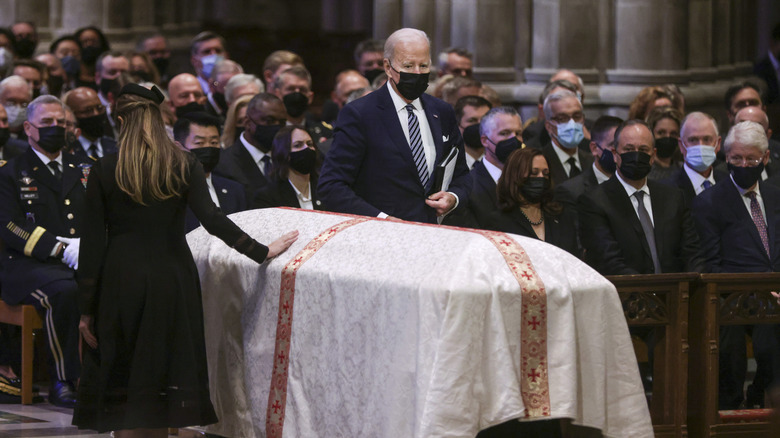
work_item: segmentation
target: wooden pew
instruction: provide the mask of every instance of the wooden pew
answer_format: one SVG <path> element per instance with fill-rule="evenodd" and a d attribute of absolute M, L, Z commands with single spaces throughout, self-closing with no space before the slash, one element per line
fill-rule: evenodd
<path fill-rule="evenodd" d="M 607 277 L 616 287 L 621 300 L 629 327 L 651 327 L 655 329 L 656 338 L 653 368 L 653 390 L 649 405 L 656 437 L 674 437 L 687 436 L 687 374 L 684 370 L 688 368 L 688 317 L 689 295 L 692 286 L 698 279 L 699 275 L 695 273 L 612 276 Z"/>
<path fill-rule="evenodd" d="M 33 367 L 34 343 L 33 330 L 43 328 L 42 321 L 40 316 L 32 305 L 9 305 L 0 299 L 0 322 L 20 326 L 22 330 L 22 365 L 21 380 L 22 378 L 21 398 L 22 404 L 32 404 L 33 400 Z"/>

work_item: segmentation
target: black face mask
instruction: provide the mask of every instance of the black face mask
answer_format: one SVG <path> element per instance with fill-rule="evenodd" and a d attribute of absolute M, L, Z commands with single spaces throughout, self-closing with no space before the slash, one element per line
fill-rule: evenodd
<path fill-rule="evenodd" d="M 132 72 L 131 75 L 137 82 L 152 82 L 152 77 L 151 73 L 145 71 L 139 70 Z"/>
<path fill-rule="evenodd" d="M 215 168 L 219 161 L 221 149 L 217 147 L 202 147 L 190 150 L 190 151 L 198 160 L 202 165 L 206 173 L 209 173 Z"/>
<path fill-rule="evenodd" d="M 308 106 L 308 98 L 303 94 L 299 92 L 294 92 L 289 94 L 288 94 L 283 97 L 283 102 L 288 114 L 292 118 L 297 118 L 301 116 L 306 110 Z"/>
<path fill-rule="evenodd" d="M 495 145 L 495 154 L 497 158 L 501 163 L 505 163 L 509 157 L 511 153 L 522 148 L 520 141 L 515 137 L 511 137 L 501 141 Z"/>
<path fill-rule="evenodd" d="M 75 57 L 69 55 L 62 58 L 61 61 L 64 70 L 69 77 L 73 77 L 77 76 L 80 72 L 81 64 L 79 60 Z"/>
<path fill-rule="evenodd" d="M 42 148 L 45 151 L 52 154 L 59 152 L 65 145 L 65 128 L 61 126 L 50 126 L 46 127 L 41 127 L 37 128 L 39 135 L 39 139 L 37 142 L 38 146 Z"/>
<path fill-rule="evenodd" d="M 106 113 L 84 118 L 77 118 L 78 126 L 86 137 L 90 139 L 94 139 L 102 137 L 104 134 L 104 130 L 107 119 Z"/>
<path fill-rule="evenodd" d="M 169 58 L 165 58 L 159 57 L 161 58 L 153 58 L 152 61 L 161 76 L 163 76 L 165 73 L 168 67 L 169 63 Z"/>
<path fill-rule="evenodd" d="M 549 192 L 551 185 L 550 179 L 543 177 L 527 177 L 525 181 L 520 189 L 521 193 L 526 201 L 532 204 L 539 203 L 547 192 Z"/>
<path fill-rule="evenodd" d="M 665 159 L 671 157 L 678 146 L 678 140 L 673 137 L 661 137 L 663 138 L 656 139 L 655 142 L 656 153 L 658 157 Z"/>
<path fill-rule="evenodd" d="M 91 66 L 95 64 L 99 56 L 103 53 L 103 49 L 101 47 L 93 46 L 82 47 L 81 56 L 82 61 L 87 65 Z"/>
<path fill-rule="evenodd" d="M 259 125 L 255 124 L 255 128 L 253 136 L 254 140 L 262 151 L 266 152 L 270 150 L 273 140 L 275 136 L 278 132 L 284 125 L 280 124 L 276 125 Z"/>
<path fill-rule="evenodd" d="M 317 156 L 316 151 L 308 147 L 307 148 L 294 152 L 290 152 L 289 161 L 290 168 L 301 174 L 309 174 L 313 171 L 316 164 L 316 160 Z"/>
<path fill-rule="evenodd" d="M 365 72 L 364 75 L 369 82 L 371 85 L 375 79 L 379 76 L 384 73 L 384 69 L 373 69 Z"/>
<path fill-rule="evenodd" d="M 614 161 L 614 157 L 611 149 L 607 148 L 601 148 L 601 146 L 597 144 L 598 148 L 602 151 L 598 161 L 599 165 L 603 171 L 610 174 L 614 174 L 616 169 L 616 165 Z"/>
<path fill-rule="evenodd" d="M 183 106 L 177 107 L 175 112 L 177 117 L 178 118 L 182 117 L 187 114 L 193 112 L 205 112 L 205 108 L 204 105 L 199 104 L 196 102 L 191 102 Z"/>
<path fill-rule="evenodd" d="M 56 96 L 60 96 L 64 82 L 63 78 L 60 76 L 50 76 L 47 81 L 47 83 L 49 94 Z"/>
<path fill-rule="evenodd" d="M 21 58 L 31 58 L 36 50 L 37 43 L 30 38 L 22 38 L 24 39 L 17 40 L 15 44 L 17 54 Z"/>
<path fill-rule="evenodd" d="M 113 93 L 116 94 L 118 88 L 118 81 L 116 78 L 110 79 L 102 78 L 99 85 L 100 91 L 103 95 L 103 96 L 107 98 L 109 93 Z"/>
<path fill-rule="evenodd" d="M 760 162 L 757 166 L 749 167 L 741 167 L 735 166 L 730 163 L 727 163 L 728 169 L 735 183 L 740 187 L 746 190 L 750 188 L 758 182 L 764 169 L 764 164 Z"/>
<path fill-rule="evenodd" d="M 479 131 L 480 124 L 476 123 L 478 124 L 471 125 L 465 128 L 463 132 L 463 138 L 465 145 L 473 149 L 480 149 L 484 146 L 481 143 L 481 137 Z"/>
<path fill-rule="evenodd" d="M 217 105 L 223 112 L 227 111 L 228 107 L 224 93 L 214 92 L 212 96 Z"/>
<path fill-rule="evenodd" d="M 427 89 L 428 85 L 429 73 L 422 73 L 418 74 L 403 72 L 399 72 L 392 67 L 392 64 L 391 67 L 394 71 L 398 72 L 400 76 L 399 80 L 396 84 L 396 87 L 399 93 L 406 99 L 410 101 L 413 101 L 421 96 Z"/>
<path fill-rule="evenodd" d="M 8 141 L 10 138 L 10 130 L 7 126 L 6 128 L 0 128 L 0 146 L 4 146 Z"/>
<path fill-rule="evenodd" d="M 650 155 L 644 152 L 634 151 L 620 154 L 621 160 L 620 170 L 623 177 L 632 180 L 642 180 L 648 175 L 651 170 L 650 159 Z"/>

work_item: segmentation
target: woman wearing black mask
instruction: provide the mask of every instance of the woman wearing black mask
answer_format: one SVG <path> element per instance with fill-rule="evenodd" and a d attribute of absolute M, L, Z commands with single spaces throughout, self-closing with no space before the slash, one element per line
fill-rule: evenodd
<path fill-rule="evenodd" d="M 318 210 L 322 208 L 316 193 L 317 180 L 319 164 L 319 155 L 310 134 L 302 127 L 297 125 L 291 125 L 282 128 L 275 136 L 272 145 L 272 165 L 270 183 L 258 191 L 254 200 L 254 208 L 289 207 Z"/>
<path fill-rule="evenodd" d="M 650 173 L 648 179 L 657 181 L 661 181 L 670 178 L 682 164 L 682 157 L 678 143 L 680 132 L 681 123 L 683 116 L 680 111 L 672 107 L 667 106 L 665 107 L 657 107 L 652 110 L 648 116 L 646 121 L 654 136 L 656 152 L 655 159 Z"/>
<path fill-rule="evenodd" d="M 574 215 L 553 199 L 553 193 L 548 164 L 540 149 L 527 148 L 510 153 L 497 186 L 497 200 L 500 209 L 489 216 L 487 226 L 492 229 L 546 241 L 579 257 L 580 252 L 578 247 Z"/>

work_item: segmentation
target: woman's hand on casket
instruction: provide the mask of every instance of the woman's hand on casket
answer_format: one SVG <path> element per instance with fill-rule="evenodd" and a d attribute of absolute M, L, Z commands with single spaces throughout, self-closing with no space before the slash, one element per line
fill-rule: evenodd
<path fill-rule="evenodd" d="M 93 316 L 87 315 L 81 315 L 79 326 L 79 330 L 85 342 L 93 349 L 97 348 L 98 344 L 96 336 L 94 334 L 94 321 Z"/>
<path fill-rule="evenodd" d="M 287 250 L 297 239 L 299 234 L 297 230 L 285 234 L 278 239 L 273 242 L 268 246 L 269 250 L 268 252 L 267 259 L 273 258 Z"/>

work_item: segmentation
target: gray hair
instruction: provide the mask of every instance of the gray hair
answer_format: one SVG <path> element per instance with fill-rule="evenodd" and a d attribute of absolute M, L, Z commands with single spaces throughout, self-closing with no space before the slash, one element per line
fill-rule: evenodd
<path fill-rule="evenodd" d="M 385 43 L 383 56 L 385 59 L 392 60 L 393 58 L 395 47 L 399 42 L 408 42 L 424 40 L 428 45 L 430 52 L 430 40 L 424 31 L 412 28 L 402 28 L 392 33 L 387 39 Z"/>
<path fill-rule="evenodd" d="M 452 53 L 462 57 L 468 58 L 469 60 L 473 60 L 473 54 L 465 48 L 461 47 L 451 47 L 444 49 L 439 55 L 439 70 L 445 70 L 447 66 L 448 59 L 448 55 Z"/>
<path fill-rule="evenodd" d="M 763 155 L 768 148 L 768 140 L 763 127 L 758 123 L 750 121 L 744 121 L 734 125 L 729 131 L 723 145 L 725 153 L 727 156 L 733 144 L 738 143 L 745 146 L 758 148 Z"/>
<path fill-rule="evenodd" d="M 210 81 L 216 81 L 217 77 L 221 74 L 230 72 L 234 72 L 240 74 L 244 73 L 243 67 L 234 61 L 227 59 L 223 59 L 215 64 L 210 76 Z"/>
<path fill-rule="evenodd" d="M 38 109 L 41 105 L 56 104 L 65 109 L 65 105 L 63 104 L 61 100 L 54 96 L 50 95 L 43 95 L 38 97 L 28 104 L 27 109 L 27 120 L 33 119 Z"/>
<path fill-rule="evenodd" d="M 683 141 L 685 140 L 684 136 L 685 128 L 689 120 L 700 120 L 704 119 L 708 120 L 712 123 L 715 137 L 719 136 L 719 130 L 718 125 L 715 119 L 710 115 L 706 113 L 697 111 L 689 113 L 682 121 L 680 132 L 680 136 Z"/>
<path fill-rule="evenodd" d="M 261 80 L 256 75 L 242 73 L 231 77 L 225 86 L 225 94 L 226 100 L 229 104 L 233 102 L 234 98 L 233 94 L 236 89 L 244 86 L 250 83 L 253 83 L 257 85 L 261 93 L 265 91 L 265 87 Z"/>
<path fill-rule="evenodd" d="M 374 91 L 374 87 L 368 86 L 370 87 L 365 87 L 354 90 L 350 92 L 345 102 L 345 104 L 347 104 L 362 97 L 366 94 L 371 92 Z"/>
<path fill-rule="evenodd" d="M 275 90 L 280 89 L 282 87 L 285 75 L 292 75 L 298 77 L 307 81 L 309 88 L 313 87 L 312 86 L 312 78 L 310 73 L 304 66 L 300 65 L 295 65 L 281 72 L 275 79 L 273 83 Z"/>
<path fill-rule="evenodd" d="M 3 95 L 7 87 L 18 86 L 23 86 L 27 88 L 29 94 L 29 98 L 32 98 L 32 89 L 24 78 L 18 75 L 12 75 L 0 81 L 0 96 Z"/>
<path fill-rule="evenodd" d="M 553 116 L 551 107 L 551 103 L 563 100 L 568 98 L 572 98 L 578 101 L 581 107 L 581 103 L 576 94 L 568 90 L 561 90 L 548 95 L 545 99 L 543 105 L 543 109 L 545 116 L 546 120 L 552 120 Z"/>
<path fill-rule="evenodd" d="M 480 136 L 489 136 L 488 133 L 492 133 L 492 131 L 495 127 L 495 119 L 498 115 L 503 114 L 511 116 L 516 116 L 519 118 L 521 117 L 514 107 L 507 106 L 503 106 L 499 107 L 493 108 L 486 113 L 483 117 L 480 122 L 480 129 L 479 127 Z"/>

